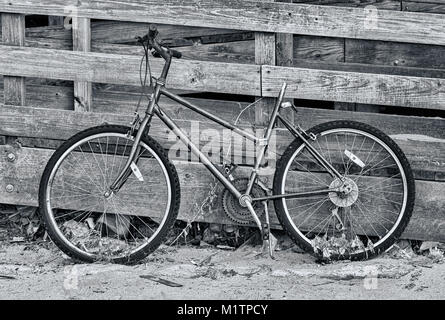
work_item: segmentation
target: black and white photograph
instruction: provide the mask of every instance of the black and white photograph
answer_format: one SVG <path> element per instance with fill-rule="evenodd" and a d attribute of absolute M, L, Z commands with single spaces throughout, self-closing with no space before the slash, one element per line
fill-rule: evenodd
<path fill-rule="evenodd" d="M 271 318 L 290 301 L 307 300 L 445 300 L 445 0 L 27 0 L 0 0 L 0 300 L 141 300 L 165 303 L 163 310 L 179 319 L 188 317 L 224 319 L 233 316 Z"/>

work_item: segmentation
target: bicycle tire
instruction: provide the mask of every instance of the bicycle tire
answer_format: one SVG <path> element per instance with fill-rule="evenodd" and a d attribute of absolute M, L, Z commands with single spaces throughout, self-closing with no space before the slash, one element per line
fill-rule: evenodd
<path fill-rule="evenodd" d="M 362 132 L 377 139 L 376 141 L 380 141 L 390 149 L 394 153 L 398 160 L 401 168 L 406 179 L 406 202 L 404 208 L 398 223 L 388 236 L 379 244 L 371 249 L 366 249 L 361 252 L 342 255 L 340 254 L 334 254 L 328 259 L 337 260 L 361 260 L 370 258 L 375 256 L 391 247 L 400 236 L 406 227 L 410 219 L 414 205 L 415 199 L 415 182 L 409 162 L 400 147 L 388 136 L 381 131 L 368 125 L 359 122 L 343 120 L 344 121 L 334 121 L 321 124 L 309 129 L 307 133 L 312 133 L 319 137 L 328 132 L 335 132 L 335 130 L 352 130 L 355 132 Z M 283 228 L 294 242 L 304 250 L 311 253 L 315 253 L 313 243 L 308 242 L 309 238 L 305 236 L 303 231 L 297 228 L 286 208 L 286 199 L 276 199 L 274 203 L 277 216 Z M 289 145 L 284 153 L 277 163 L 273 186 L 274 194 L 281 194 L 284 189 L 286 171 L 296 153 L 304 149 L 302 140 L 297 138 Z"/>
<path fill-rule="evenodd" d="M 90 128 L 75 135 L 63 143 L 54 153 L 45 167 L 40 183 L 39 190 L 39 203 L 42 220 L 51 239 L 64 253 L 76 260 L 87 262 L 94 262 L 102 258 L 75 249 L 72 244 L 61 232 L 53 216 L 52 210 L 48 205 L 49 190 L 52 177 L 56 165 L 60 160 L 69 155 L 75 149 L 69 150 L 82 141 L 91 141 L 87 139 L 97 136 L 103 137 L 114 136 L 123 136 L 128 134 L 130 128 L 124 126 L 110 125 L 101 126 Z M 109 262 L 127 264 L 136 262 L 144 258 L 158 248 L 165 239 L 169 230 L 175 221 L 177 217 L 180 204 L 180 185 L 178 176 L 175 167 L 169 160 L 166 152 L 159 143 L 149 136 L 145 135 L 140 142 L 153 151 L 153 156 L 160 160 L 160 168 L 165 168 L 165 172 L 167 173 L 171 196 L 166 210 L 167 214 L 162 221 L 162 227 L 154 233 L 153 238 L 139 249 L 128 256 L 113 258 Z"/>

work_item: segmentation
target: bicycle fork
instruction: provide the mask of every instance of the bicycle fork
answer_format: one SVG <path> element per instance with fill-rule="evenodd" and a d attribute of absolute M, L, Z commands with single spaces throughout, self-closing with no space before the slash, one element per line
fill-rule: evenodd
<path fill-rule="evenodd" d="M 145 115 L 143 119 L 140 123 L 129 155 L 123 169 L 121 171 L 118 176 L 110 186 L 108 191 L 106 192 L 105 197 L 109 197 L 116 193 L 120 190 L 127 180 L 132 173 L 134 173 L 138 179 L 143 179 L 140 175 L 136 164 L 139 153 L 141 148 L 140 144 L 142 137 L 146 132 L 152 120 L 155 106 L 160 94 L 160 85 L 157 85 L 155 91 L 152 96 L 150 102 Z M 139 123 L 134 123 L 133 126 L 136 127 Z M 137 119 L 136 122 L 140 122 Z"/>

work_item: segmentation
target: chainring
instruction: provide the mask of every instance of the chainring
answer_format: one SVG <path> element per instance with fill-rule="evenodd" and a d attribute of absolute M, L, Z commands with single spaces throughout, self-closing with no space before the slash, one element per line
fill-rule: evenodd
<path fill-rule="evenodd" d="M 229 218 L 233 221 L 239 224 L 245 225 L 254 222 L 253 218 L 250 212 L 246 207 L 242 207 L 237 198 L 227 189 L 225 189 L 222 194 L 222 203 L 224 211 Z M 235 187 L 243 194 L 247 189 L 249 179 L 245 178 L 237 178 L 232 182 Z M 267 196 L 267 192 L 259 185 L 256 182 L 253 186 L 251 193 L 251 197 L 255 198 Z M 259 218 L 264 215 L 265 212 L 263 204 L 260 202 L 253 202 L 252 204 L 255 211 Z"/>

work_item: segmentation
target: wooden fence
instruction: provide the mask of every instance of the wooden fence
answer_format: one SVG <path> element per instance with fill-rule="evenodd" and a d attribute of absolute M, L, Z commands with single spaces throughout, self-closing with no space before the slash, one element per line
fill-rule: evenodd
<path fill-rule="evenodd" d="M 442 115 L 445 108 L 445 21 L 444 15 L 420 12 L 395 11 L 412 6 L 417 11 L 439 10 L 445 7 L 443 0 L 414 2 L 385 0 L 362 8 L 342 6 L 350 3 L 330 2 L 328 6 L 281 1 L 203 0 L 178 1 L 124 0 L 117 1 L 0 0 L 0 11 L 2 15 L 2 44 L 0 48 L 0 74 L 4 75 L 2 90 L 4 102 L 0 107 L 0 133 L 2 140 L 0 147 L 0 203 L 37 206 L 37 192 L 40 175 L 54 148 L 64 139 L 85 128 L 105 123 L 129 124 L 138 97 L 140 50 L 134 43 L 134 36 L 144 34 L 149 23 L 157 23 L 164 41 L 184 52 L 186 59 L 174 61 L 167 85 L 185 95 L 202 92 L 208 93 L 206 99 L 196 94 L 192 101 L 230 120 L 236 116 L 247 103 L 221 100 L 226 95 L 264 97 L 260 104 L 244 118 L 244 124 L 264 124 L 267 113 L 283 81 L 289 82 L 288 98 L 335 102 L 336 110 L 301 107 L 297 120 L 306 127 L 334 119 L 352 119 L 376 126 L 392 136 L 408 156 L 415 173 L 417 190 L 415 212 L 403 237 L 412 239 L 445 241 L 445 122 L 444 118 L 385 114 L 375 112 L 391 105 L 387 110 L 402 114 L 406 110 L 423 110 L 430 115 Z M 213 179 L 203 166 L 195 163 L 177 162 L 182 188 L 181 219 L 192 219 L 204 199 L 208 197 Z M 214 126 L 167 99 L 162 103 L 190 134 L 197 134 L 190 121 L 199 121 L 200 131 Z M 25 28 L 25 15 L 73 16 L 72 29 L 62 26 Z M 229 223 L 215 200 L 197 220 L 209 222 Z M 150 131 L 167 149 L 173 142 L 158 120 Z M 285 147 L 291 138 L 278 128 L 278 149 Z M 158 73 L 162 66 L 160 60 L 153 60 L 153 73 Z M 211 93 L 218 93 L 218 100 L 208 98 Z"/>

